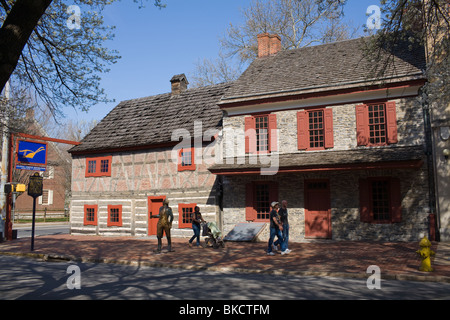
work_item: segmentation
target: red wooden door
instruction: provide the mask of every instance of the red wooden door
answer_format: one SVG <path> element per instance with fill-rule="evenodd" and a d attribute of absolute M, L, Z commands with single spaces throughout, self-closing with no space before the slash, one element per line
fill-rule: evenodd
<path fill-rule="evenodd" d="M 305 182 L 305 237 L 312 238 L 322 238 L 331 239 L 331 218 L 330 197 L 329 180 L 309 180 Z"/>
<path fill-rule="evenodd" d="M 163 204 L 163 202 L 166 197 L 164 196 L 149 196 L 148 199 L 148 235 L 156 235 L 157 233 L 157 223 L 159 219 L 157 218 L 150 219 L 150 214 L 152 211 L 153 215 L 159 215 L 159 209 Z"/>

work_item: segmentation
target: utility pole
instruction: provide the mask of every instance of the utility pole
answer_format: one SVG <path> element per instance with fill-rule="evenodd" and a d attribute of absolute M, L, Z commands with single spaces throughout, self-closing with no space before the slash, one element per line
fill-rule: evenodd
<path fill-rule="evenodd" d="M 0 231 L 1 235 L 0 242 L 2 241 L 6 234 L 5 224 L 6 214 L 7 200 L 7 196 L 4 192 L 5 185 L 7 181 L 8 173 L 9 147 L 8 143 L 9 141 L 9 105 L 10 91 L 9 80 L 6 84 L 4 92 L 6 99 L 2 117 L 1 118 L 1 124 L 2 150 L 0 166 L 0 211 L 1 215 L 0 224 Z"/>

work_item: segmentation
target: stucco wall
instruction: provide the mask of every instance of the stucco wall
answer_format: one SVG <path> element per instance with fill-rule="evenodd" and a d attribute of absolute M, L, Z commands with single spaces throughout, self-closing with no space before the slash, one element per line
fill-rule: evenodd
<path fill-rule="evenodd" d="M 174 236 L 192 236 L 192 229 L 178 229 L 178 203 L 197 203 L 206 221 L 216 221 L 218 210 L 216 203 L 216 177 L 206 170 L 207 164 L 197 163 L 195 171 L 186 171 L 178 172 L 176 163 L 172 161 L 171 155 L 172 149 L 154 149 L 152 150 L 112 154 L 111 177 L 85 177 L 86 163 L 86 157 L 75 156 L 73 160 L 73 168 L 71 210 L 71 232 L 75 234 L 82 233 L 108 235 L 129 235 L 144 236 L 148 235 L 148 206 L 147 202 L 149 196 L 165 196 L 170 202 L 174 215 L 174 221 L 172 230 Z M 107 226 L 107 205 L 122 205 L 122 227 Z M 84 226 L 84 205 L 98 205 L 98 226 Z"/>

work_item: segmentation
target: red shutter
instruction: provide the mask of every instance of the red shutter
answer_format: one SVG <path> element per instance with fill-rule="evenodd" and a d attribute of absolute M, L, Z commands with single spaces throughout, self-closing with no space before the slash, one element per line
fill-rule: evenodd
<path fill-rule="evenodd" d="M 248 153 L 256 153 L 256 122 L 254 117 L 245 117 L 245 152 Z"/>
<path fill-rule="evenodd" d="M 390 181 L 390 198 L 391 212 L 392 222 L 395 223 L 401 222 L 402 218 L 401 200 L 401 191 L 400 180 L 396 178 L 392 178 Z"/>
<path fill-rule="evenodd" d="M 386 111 L 387 133 L 387 139 L 389 144 L 394 144 L 398 142 L 397 131 L 397 123 L 396 110 L 396 106 L 395 102 L 387 102 L 386 105 Z"/>
<path fill-rule="evenodd" d="M 363 222 L 371 222 L 370 209 L 370 195 L 369 184 L 367 179 L 360 179 L 359 182 L 360 204 L 360 221 Z"/>
<path fill-rule="evenodd" d="M 298 112 L 297 113 L 297 131 L 298 149 L 300 150 L 304 150 L 308 148 L 309 144 L 308 122 L 308 115 L 306 111 L 300 111 Z"/>
<path fill-rule="evenodd" d="M 357 145 L 359 146 L 363 146 L 368 145 L 369 141 L 368 115 L 368 109 L 366 105 L 357 105 L 356 108 L 356 119 L 357 141 Z"/>
<path fill-rule="evenodd" d="M 246 207 L 245 211 L 246 215 L 246 221 L 254 221 L 256 218 L 256 211 L 254 208 L 254 184 L 252 183 L 247 183 L 245 192 L 246 196 L 245 203 L 246 203 Z"/>
<path fill-rule="evenodd" d="M 325 148 L 332 148 L 334 147 L 334 143 L 333 122 L 333 110 L 330 108 L 326 108 L 324 112 L 325 130 Z"/>
<path fill-rule="evenodd" d="M 269 132 L 269 140 L 270 138 L 269 145 L 269 150 L 270 152 L 274 152 L 278 151 L 278 145 L 277 126 L 277 119 L 276 114 L 271 114 L 268 116 Z"/>

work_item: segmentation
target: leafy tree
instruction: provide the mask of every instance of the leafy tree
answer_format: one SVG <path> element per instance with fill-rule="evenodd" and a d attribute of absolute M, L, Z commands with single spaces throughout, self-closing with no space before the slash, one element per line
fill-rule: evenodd
<path fill-rule="evenodd" d="M 39 100 L 44 102 L 54 116 L 61 114 L 62 106 L 70 106 L 86 111 L 94 104 L 108 101 L 104 91 L 100 86 L 101 74 L 109 71 L 107 66 L 114 63 L 120 58 L 117 52 L 105 46 L 106 42 L 114 37 L 113 27 L 105 26 L 102 14 L 105 7 L 119 0 L 0 0 L 0 21 L 3 22 L 0 31 L 0 92 L 4 87 L 7 81 L 13 75 L 14 84 L 23 88 L 32 88 Z M 155 0 L 155 6 L 164 7 L 160 0 Z M 133 0 L 143 6 L 144 0 Z"/>
<path fill-rule="evenodd" d="M 425 71 L 428 81 L 424 88 L 424 97 L 430 105 L 437 103 L 448 104 L 450 100 L 450 21 L 450 2 L 446 0 L 381 0 L 383 19 L 381 28 L 368 43 L 367 50 L 368 56 L 374 61 L 379 61 L 373 64 L 375 73 L 378 77 L 387 76 L 386 70 L 391 70 L 390 66 L 396 51 L 403 47 L 410 51 L 413 47 L 420 46 L 425 48 L 427 66 Z M 393 55 L 384 55 L 383 51 L 391 52 Z"/>

